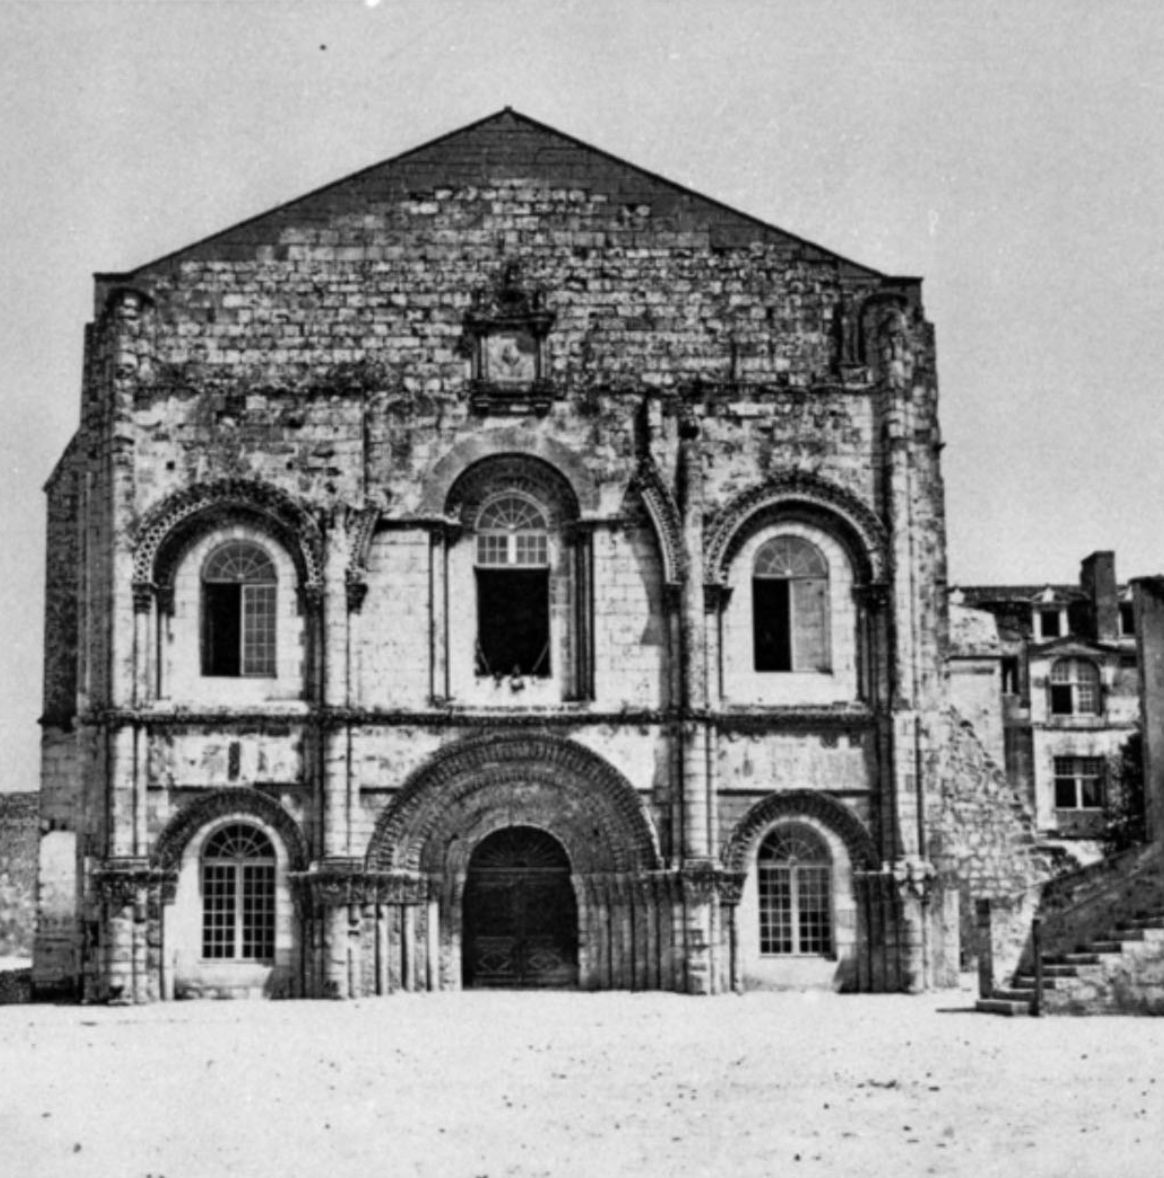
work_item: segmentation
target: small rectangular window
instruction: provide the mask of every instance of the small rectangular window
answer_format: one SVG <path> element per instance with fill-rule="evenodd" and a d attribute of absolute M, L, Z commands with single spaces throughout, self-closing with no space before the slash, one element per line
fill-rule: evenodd
<path fill-rule="evenodd" d="M 1130 602 L 1120 603 L 1119 609 L 1121 634 L 1128 636 L 1135 635 L 1134 605 Z"/>
<path fill-rule="evenodd" d="M 1001 660 L 1002 691 L 1004 694 L 1019 695 L 1019 658 L 1008 655 Z"/>
<path fill-rule="evenodd" d="M 1050 691 L 1052 713 L 1056 715 L 1069 715 L 1074 713 L 1074 691 L 1071 684 L 1052 684 Z"/>
<path fill-rule="evenodd" d="M 1045 610 L 1040 612 L 1041 636 L 1045 639 L 1061 637 L 1062 630 L 1060 610 Z"/>
<path fill-rule="evenodd" d="M 477 611 L 478 617 L 477 674 L 482 675 L 514 675 L 545 677 L 551 674 L 549 607 L 549 569 L 477 569 Z"/>

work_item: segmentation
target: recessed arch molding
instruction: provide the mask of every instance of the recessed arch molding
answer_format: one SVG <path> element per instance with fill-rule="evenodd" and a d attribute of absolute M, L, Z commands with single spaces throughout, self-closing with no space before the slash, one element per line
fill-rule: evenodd
<path fill-rule="evenodd" d="M 277 801 L 260 791 L 241 787 L 213 791 L 193 801 L 171 818 L 157 839 L 151 858 L 151 865 L 164 870 L 177 871 L 184 850 L 196 833 L 208 824 L 222 817 L 252 818 L 264 823 L 276 831 L 288 854 L 290 871 L 306 870 L 310 855 L 308 844 L 302 829 L 289 812 Z"/>
<path fill-rule="evenodd" d="M 731 561 L 745 541 L 759 529 L 773 523 L 790 520 L 803 520 L 827 530 L 844 545 L 850 556 L 859 582 L 878 583 L 886 579 L 888 572 L 888 543 L 885 526 L 871 509 L 850 493 L 816 475 L 798 472 L 770 480 L 738 496 L 715 516 L 706 532 L 705 555 L 706 580 L 713 585 L 726 585 Z"/>
<path fill-rule="evenodd" d="M 147 600 L 151 588 L 156 592 L 162 608 L 171 608 L 174 576 L 181 557 L 191 543 L 209 530 L 241 522 L 250 523 L 269 534 L 286 549 L 296 567 L 300 591 L 306 603 L 318 602 L 322 592 L 323 545 L 320 527 L 308 510 L 280 489 L 258 481 L 235 479 L 195 485 L 171 495 L 146 513 L 135 530 L 133 588 L 137 601 Z"/>
<path fill-rule="evenodd" d="M 724 846 L 722 858 L 726 871 L 740 873 L 746 871 L 758 841 L 776 822 L 806 817 L 815 818 L 837 835 L 845 845 L 854 868 L 872 870 L 877 868 L 880 859 L 871 835 L 863 823 L 848 806 L 826 794 L 811 790 L 792 790 L 772 793 L 754 804 L 739 821 Z"/>
<path fill-rule="evenodd" d="M 468 738 L 440 752 L 408 777 L 400 792 L 377 821 L 365 858 L 368 870 L 386 872 L 410 871 L 445 875 L 465 870 L 473 846 L 488 834 L 505 826 L 526 825 L 543 829 L 562 843 L 577 874 L 658 869 L 660 860 L 655 833 L 637 792 L 624 776 L 596 753 L 568 739 L 545 734 L 510 733 Z"/>

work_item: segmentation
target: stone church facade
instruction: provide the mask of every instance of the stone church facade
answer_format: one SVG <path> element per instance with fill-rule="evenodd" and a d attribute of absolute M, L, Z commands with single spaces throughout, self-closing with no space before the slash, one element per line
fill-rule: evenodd
<path fill-rule="evenodd" d="M 916 279 L 888 277 L 663 180 L 508 110 L 125 274 L 99 274 L 86 354 L 80 427 L 50 480 L 38 986 L 127 1002 L 207 995 L 363 996 L 478 985 L 664 989 L 698 993 L 795 984 L 866 990 L 923 988 L 958 968 L 955 861 L 933 856 L 944 692 L 945 550 L 934 350 Z"/>

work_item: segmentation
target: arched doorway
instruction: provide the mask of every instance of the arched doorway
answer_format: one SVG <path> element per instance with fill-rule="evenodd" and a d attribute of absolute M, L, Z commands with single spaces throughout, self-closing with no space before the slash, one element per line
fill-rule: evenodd
<path fill-rule="evenodd" d="M 557 840 L 535 827 L 513 826 L 492 833 L 475 848 L 470 859 L 463 902 L 463 980 L 465 987 L 569 987 L 578 984 L 577 907 L 570 875 L 570 860 Z"/>

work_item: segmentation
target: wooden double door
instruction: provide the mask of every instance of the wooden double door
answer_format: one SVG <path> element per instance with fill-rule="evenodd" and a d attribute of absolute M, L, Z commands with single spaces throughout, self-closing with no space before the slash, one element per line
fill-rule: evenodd
<path fill-rule="evenodd" d="M 567 854 L 555 839 L 535 827 L 513 826 L 493 833 L 482 841 L 471 856 L 463 901 L 463 984 L 468 987 L 543 988 L 571 987 L 577 985 L 577 909 Z"/>

